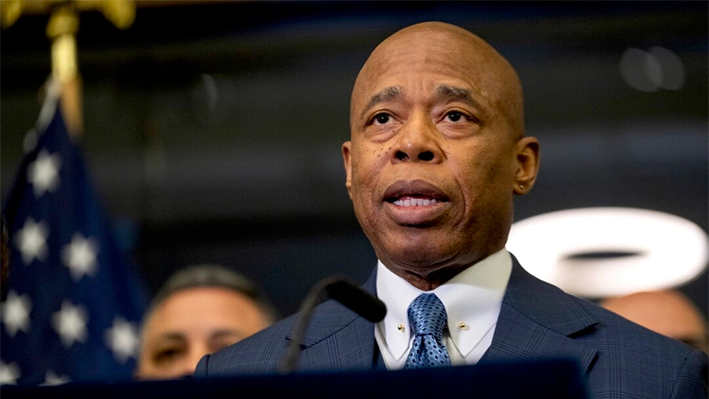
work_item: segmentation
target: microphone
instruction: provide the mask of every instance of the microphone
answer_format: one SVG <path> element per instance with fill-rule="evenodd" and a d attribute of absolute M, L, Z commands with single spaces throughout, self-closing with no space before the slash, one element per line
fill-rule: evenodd
<path fill-rule="evenodd" d="M 280 368 L 282 373 L 290 373 L 295 371 L 301 351 L 301 344 L 303 336 L 308 325 L 315 307 L 322 301 L 323 294 L 339 302 L 362 317 L 373 323 L 377 323 L 383 319 L 387 311 L 385 304 L 343 276 L 333 276 L 321 280 L 313 286 L 303 301 L 299 310 L 300 315 L 291 332 L 292 340 L 288 347 L 286 356 Z"/>

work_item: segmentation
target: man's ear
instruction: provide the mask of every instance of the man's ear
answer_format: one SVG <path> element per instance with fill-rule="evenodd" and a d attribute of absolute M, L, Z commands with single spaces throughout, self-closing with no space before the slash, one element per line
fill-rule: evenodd
<path fill-rule="evenodd" d="M 345 183 L 350 199 L 352 199 L 352 175 L 351 152 L 351 141 L 345 141 L 342 146 L 342 152 L 344 164 L 346 175 L 346 183 Z"/>
<path fill-rule="evenodd" d="M 524 137 L 516 143 L 516 170 L 513 190 L 515 194 L 522 195 L 527 194 L 532 188 L 536 180 L 538 172 L 540 159 L 539 152 L 539 141 L 534 137 Z"/>

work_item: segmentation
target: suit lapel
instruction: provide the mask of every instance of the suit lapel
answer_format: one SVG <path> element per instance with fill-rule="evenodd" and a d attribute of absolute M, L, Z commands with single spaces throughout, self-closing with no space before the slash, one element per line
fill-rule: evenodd
<path fill-rule="evenodd" d="M 513 269 L 505 295 L 492 344 L 479 363 L 546 358 L 566 358 L 575 360 L 583 371 L 588 371 L 598 352 L 572 338 L 591 331 L 598 321 L 583 309 L 574 298 L 567 295 L 557 288 L 533 277 L 520 266 L 517 260 L 513 257 Z"/>
<path fill-rule="evenodd" d="M 368 370 L 373 369 L 375 349 L 374 324 L 361 317 L 336 301 L 330 300 L 319 306 L 314 313 L 302 341 L 303 350 L 299 369 L 317 369 L 323 371 Z M 375 296 L 376 270 L 361 288 Z M 285 339 L 292 340 L 290 331 Z"/>

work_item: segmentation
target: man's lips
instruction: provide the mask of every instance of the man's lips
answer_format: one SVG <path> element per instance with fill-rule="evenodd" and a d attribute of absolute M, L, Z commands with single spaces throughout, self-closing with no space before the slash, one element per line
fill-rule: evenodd
<path fill-rule="evenodd" d="M 383 201 L 391 203 L 400 206 L 426 206 L 442 202 L 447 202 L 450 200 L 441 189 L 430 183 L 420 180 L 412 181 L 398 181 L 389 186 L 386 190 L 383 196 Z"/>
<path fill-rule="evenodd" d="M 399 181 L 389 186 L 385 192 L 383 199 L 386 214 L 397 224 L 408 226 L 423 226 L 428 225 L 441 215 L 447 207 L 449 199 L 442 190 L 427 182 L 419 180 L 413 181 Z"/>

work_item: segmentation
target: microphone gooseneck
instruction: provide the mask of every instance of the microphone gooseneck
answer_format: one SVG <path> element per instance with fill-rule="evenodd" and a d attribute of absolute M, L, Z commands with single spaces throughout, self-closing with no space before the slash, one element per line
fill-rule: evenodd
<path fill-rule="evenodd" d="M 344 277 L 328 277 L 321 280 L 313 286 L 303 301 L 299 310 L 299 316 L 292 330 L 292 339 L 288 347 L 287 353 L 280 368 L 281 372 L 288 373 L 295 371 L 300 356 L 302 339 L 315 307 L 322 301 L 324 293 L 330 298 L 335 300 L 369 321 L 375 323 L 381 321 L 386 314 L 386 307 L 384 303 Z"/>

